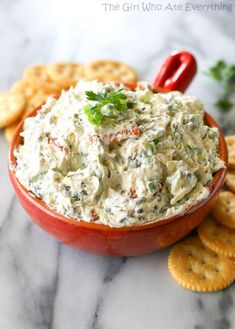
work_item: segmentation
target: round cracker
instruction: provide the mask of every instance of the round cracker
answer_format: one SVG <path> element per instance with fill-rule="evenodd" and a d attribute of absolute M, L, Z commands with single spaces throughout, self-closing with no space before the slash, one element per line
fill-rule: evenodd
<path fill-rule="evenodd" d="M 28 82 L 35 91 L 41 91 L 49 93 L 55 93 L 61 91 L 62 87 L 56 82 L 51 79 L 48 71 L 49 67 L 49 65 L 50 64 L 46 65 L 40 64 L 42 65 L 36 65 L 30 66 L 25 69 L 23 73 L 24 80 Z"/>
<path fill-rule="evenodd" d="M 20 122 L 20 120 L 19 120 L 5 128 L 4 133 L 4 135 L 8 142 L 11 142 L 12 139 Z"/>
<path fill-rule="evenodd" d="M 32 80 L 30 81 L 29 81 L 31 85 L 35 92 L 34 93 L 32 96 L 38 92 L 51 93 L 59 93 L 63 88 L 55 82 L 51 81 L 36 80 Z"/>
<path fill-rule="evenodd" d="M 222 224 L 228 227 L 235 228 L 235 194 L 232 194 L 234 193 L 227 191 L 223 191 L 225 192 L 221 192 L 212 210 L 212 213 L 216 220 Z"/>
<path fill-rule="evenodd" d="M 0 93 L 0 128 L 3 128 L 13 123 L 18 120 L 21 116 L 24 110 L 25 102 L 25 98 L 23 94 L 19 92 L 4 92 Z"/>
<path fill-rule="evenodd" d="M 34 93 L 35 95 L 35 88 L 34 88 L 32 83 L 29 82 L 31 81 L 22 80 L 18 80 L 20 81 L 17 81 L 12 85 L 11 90 L 13 92 L 20 92 L 24 94 L 26 98 L 30 98 Z"/>
<path fill-rule="evenodd" d="M 106 60 L 97 60 L 99 61 L 94 61 L 84 65 L 84 77 L 89 80 L 94 80 L 96 79 L 103 82 L 107 82 L 111 81 L 118 82 L 126 82 L 133 83 L 137 81 L 137 74 L 135 70 L 131 67 L 125 64 L 118 61 Z"/>
<path fill-rule="evenodd" d="M 225 139 L 227 144 L 228 152 L 228 165 L 231 169 L 235 169 L 235 135 L 230 135 L 232 136 L 226 136 Z"/>
<path fill-rule="evenodd" d="M 187 289 L 200 292 L 205 292 L 221 290 L 229 286 L 235 280 L 235 265 L 231 259 L 222 255 L 216 253 L 204 246 L 200 239 L 196 236 L 191 236 L 173 246 L 168 258 L 168 267 L 172 276 L 178 284 Z"/>
<path fill-rule="evenodd" d="M 226 176 L 226 177 L 225 181 L 226 185 L 231 192 L 235 193 L 235 171 L 229 171 Z"/>
<path fill-rule="evenodd" d="M 48 67 L 48 73 L 51 79 L 55 82 L 59 84 L 63 88 L 68 88 L 72 85 L 76 84 L 83 76 L 83 68 L 82 64 L 70 62 L 57 62 L 59 63 L 49 64 Z"/>
<path fill-rule="evenodd" d="M 231 257 L 235 257 L 235 229 L 232 229 L 222 225 L 217 222 L 211 217 L 207 217 L 199 226 L 198 228 L 198 232 L 199 236 L 202 241 L 207 247 L 215 252 L 216 252 L 225 256 Z"/>
<path fill-rule="evenodd" d="M 40 64 L 36 64 L 38 65 L 27 66 L 23 72 L 23 78 L 28 81 L 34 80 L 49 81 L 50 79 L 48 73 L 48 65 Z"/>

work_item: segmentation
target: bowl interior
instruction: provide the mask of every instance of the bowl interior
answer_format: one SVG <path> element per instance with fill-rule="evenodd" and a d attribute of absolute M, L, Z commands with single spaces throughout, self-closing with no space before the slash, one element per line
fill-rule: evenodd
<path fill-rule="evenodd" d="M 18 191 L 24 195 L 30 203 L 44 211 L 48 215 L 59 220 L 69 223 L 76 226 L 87 227 L 87 228 L 105 231 L 135 231 L 147 229 L 153 227 L 164 225 L 177 219 L 187 214 L 188 215 L 193 212 L 200 208 L 205 204 L 222 188 L 224 181 L 226 172 L 226 168 L 222 168 L 215 174 L 213 179 L 209 186 L 210 193 L 207 198 L 193 204 L 182 214 L 178 214 L 167 218 L 157 219 L 147 223 L 139 225 L 128 226 L 119 228 L 113 227 L 103 224 L 91 223 L 83 221 L 78 221 L 75 219 L 71 219 L 59 214 L 53 210 L 52 210 L 42 201 L 38 199 L 19 182 L 14 173 L 14 168 L 16 164 L 16 160 L 14 154 L 14 150 L 22 141 L 22 137 L 19 135 L 23 128 L 24 121 L 21 121 L 14 136 L 10 145 L 9 154 L 9 172 L 12 180 L 14 184 Z M 206 124 L 210 127 L 214 127 L 218 128 L 219 134 L 219 151 L 220 159 L 224 161 L 227 165 L 228 158 L 227 153 L 227 148 L 226 144 L 221 128 L 217 124 L 213 118 L 205 111 L 205 116 L 204 120 Z M 42 105 L 31 112 L 28 116 L 29 117 L 35 116 L 37 112 L 41 107 Z M 132 87 L 134 90 L 134 84 Z"/>

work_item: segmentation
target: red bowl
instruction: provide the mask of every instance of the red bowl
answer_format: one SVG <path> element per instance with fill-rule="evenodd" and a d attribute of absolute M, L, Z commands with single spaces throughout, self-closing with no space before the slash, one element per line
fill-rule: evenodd
<path fill-rule="evenodd" d="M 19 182 L 14 173 L 14 168 L 16 164 L 16 160 L 13 153 L 15 148 L 22 142 L 20 134 L 23 128 L 23 120 L 19 125 L 11 143 L 9 153 L 9 175 L 16 193 L 20 202 L 33 221 L 43 229 L 61 242 L 86 251 L 98 254 L 118 256 L 127 256 L 140 255 L 164 248 L 170 245 L 183 237 L 198 225 L 211 209 L 223 185 L 227 168 L 220 169 L 215 175 L 212 182 L 209 187 L 210 191 L 208 197 L 194 204 L 183 214 L 176 215 L 165 219 L 160 219 L 141 225 L 136 225 L 128 227 L 115 228 L 102 224 L 91 223 L 70 219 L 48 208 L 45 203 L 38 199 Z M 210 127 L 217 127 L 219 131 L 219 139 L 220 143 L 219 150 L 220 158 L 227 163 L 227 149 L 224 137 L 221 130 L 209 114 L 205 113 L 205 123 Z M 29 115 L 34 116 L 40 107 Z M 156 86 L 154 86 L 153 90 L 157 90 Z"/>

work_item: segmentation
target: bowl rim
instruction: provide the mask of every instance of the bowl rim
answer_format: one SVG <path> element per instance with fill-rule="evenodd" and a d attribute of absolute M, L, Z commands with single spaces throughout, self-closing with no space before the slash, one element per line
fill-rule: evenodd
<path fill-rule="evenodd" d="M 36 116 L 35 115 L 41 108 L 43 105 L 42 103 L 20 122 L 10 144 L 8 158 L 8 171 L 14 187 L 16 189 L 25 197 L 29 203 L 43 212 L 48 216 L 60 221 L 82 228 L 104 231 L 122 232 L 133 231 L 140 231 L 162 226 L 183 218 L 195 212 L 201 208 L 212 199 L 215 194 L 222 188 L 224 182 L 227 169 L 228 156 L 226 143 L 221 129 L 213 118 L 206 112 L 204 112 L 204 122 L 210 127 L 219 129 L 219 158 L 225 162 L 225 167 L 220 169 L 216 172 L 212 181 L 209 186 L 209 195 L 204 199 L 192 203 L 186 211 L 172 216 L 157 219 L 141 224 L 128 226 L 114 227 L 104 224 L 92 222 L 88 222 L 67 217 L 49 208 L 43 201 L 39 199 L 30 191 L 23 186 L 16 177 L 14 172 L 14 168 L 16 164 L 16 160 L 14 154 L 14 150 L 19 144 L 21 139 L 20 134 L 23 128 L 25 118 Z"/>

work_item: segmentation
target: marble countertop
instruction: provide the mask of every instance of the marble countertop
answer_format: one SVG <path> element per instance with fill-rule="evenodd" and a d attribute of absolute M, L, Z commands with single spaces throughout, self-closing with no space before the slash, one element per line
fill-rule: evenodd
<path fill-rule="evenodd" d="M 194 293 L 183 289 L 174 282 L 167 269 L 168 249 L 148 255 L 139 257 L 117 258 L 96 256 L 75 250 L 58 243 L 33 223 L 23 210 L 16 199 L 7 174 L 7 153 L 8 145 L 1 134 L 0 139 L 0 307 L 0 329 L 7 329 L 198 329 L 235 329 L 235 284 L 223 292 L 213 293 Z M 220 91 L 217 85 L 204 74 L 205 70 L 217 60 L 221 58 L 231 62 L 235 62 L 235 35 L 234 31 L 235 7 L 232 11 L 217 9 L 185 10 L 186 1 L 174 1 L 174 4 L 181 4 L 184 9 L 171 11 L 162 9 L 157 11 L 145 12 L 141 9 L 137 10 L 124 11 L 122 5 L 124 1 L 111 2 L 121 4 L 121 10 L 104 12 L 104 1 L 48 0 L 33 1 L 27 0 L 0 0 L 0 90 L 7 90 L 14 81 L 20 77 L 25 66 L 34 63 L 45 63 L 58 60 L 69 60 L 86 61 L 98 58 L 112 58 L 124 61 L 132 65 L 138 70 L 140 79 L 153 80 L 159 66 L 171 50 L 182 49 L 191 51 L 197 58 L 199 69 L 197 76 L 187 92 L 198 96 L 204 101 L 206 108 L 220 123 L 226 133 L 235 133 L 235 109 L 225 114 L 217 111 L 213 105 Z M 200 1 L 203 5 L 213 3 L 208 1 Z M 152 3 L 166 4 L 164 0 Z M 128 5 L 139 3 L 133 0 Z"/>

